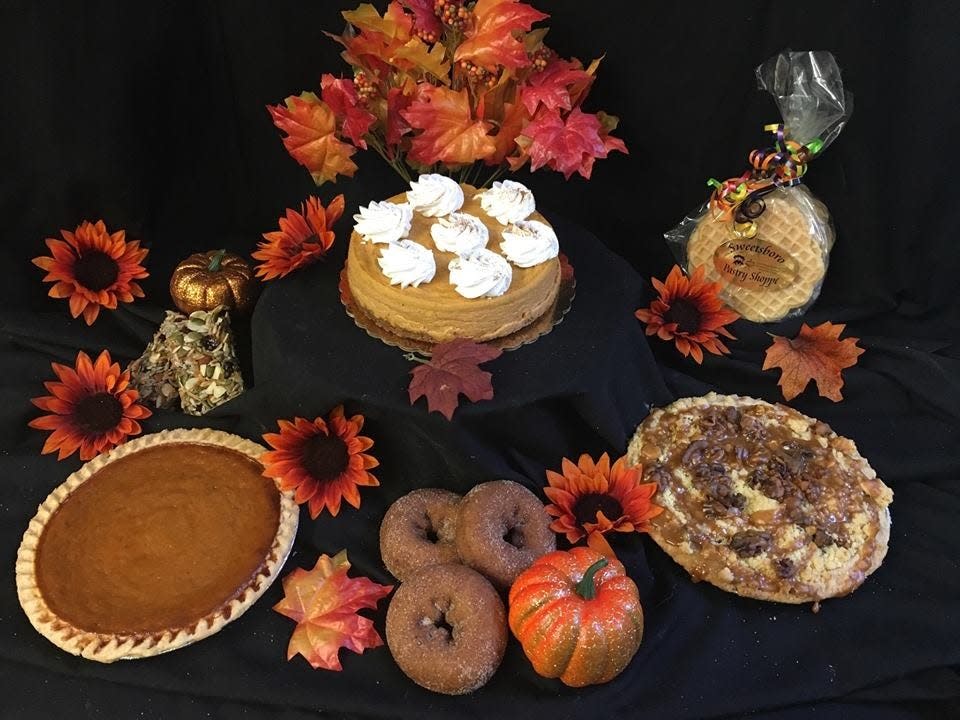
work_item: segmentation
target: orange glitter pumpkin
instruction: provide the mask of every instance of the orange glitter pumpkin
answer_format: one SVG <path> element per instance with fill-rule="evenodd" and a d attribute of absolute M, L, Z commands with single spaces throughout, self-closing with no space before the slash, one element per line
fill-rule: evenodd
<path fill-rule="evenodd" d="M 545 677 L 558 678 L 567 686 L 580 687 L 608 682 L 624 670 L 638 650 L 643 634 L 643 613 L 636 584 L 626 575 L 622 564 L 587 547 L 575 547 L 569 551 L 556 551 L 543 556 L 517 578 L 509 593 L 509 625 L 537 673 Z"/>

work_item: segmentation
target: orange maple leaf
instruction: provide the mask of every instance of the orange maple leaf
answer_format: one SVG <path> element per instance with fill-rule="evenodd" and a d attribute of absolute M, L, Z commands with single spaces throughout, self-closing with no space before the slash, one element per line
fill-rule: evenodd
<path fill-rule="evenodd" d="M 532 24 L 550 16 L 517 0 L 478 0 L 473 12 L 474 22 L 466 33 L 466 39 L 457 49 L 455 56 L 456 62 L 467 61 L 495 72 L 499 66 L 512 69 L 529 66 L 530 60 L 523 42 L 515 36 L 521 31 L 529 31 Z"/>
<path fill-rule="evenodd" d="M 843 382 L 841 373 L 843 369 L 855 365 L 864 350 L 856 345 L 859 338 L 850 337 L 838 340 L 846 325 L 825 322 L 813 328 L 804 323 L 797 337 L 791 340 L 780 336 L 773 336 L 773 343 L 766 351 L 763 370 L 780 368 L 782 373 L 778 383 L 786 400 L 791 400 L 801 393 L 811 380 L 815 380 L 820 395 L 836 402 L 842 400 L 841 389 Z"/>
<path fill-rule="evenodd" d="M 497 165 L 503 162 L 507 156 L 517 149 L 517 139 L 530 118 L 521 102 L 505 103 L 503 110 L 503 117 L 498 132 L 493 138 L 495 145 L 495 152 L 486 159 L 486 164 Z"/>
<path fill-rule="evenodd" d="M 351 178 L 357 169 L 356 164 L 349 158 L 356 152 L 356 148 L 338 139 L 336 135 L 336 118 L 332 109 L 312 92 L 305 92 L 298 96 L 287 97 L 284 106 L 267 106 L 276 127 L 288 135 L 282 139 L 286 149 L 295 160 L 307 168 L 318 185 L 328 181 L 335 181 L 339 173 Z"/>
<path fill-rule="evenodd" d="M 439 43 L 430 46 L 413 34 L 413 15 L 405 13 L 400 3 L 395 1 L 389 4 L 382 17 L 371 4 L 362 4 L 356 10 L 342 12 L 343 17 L 360 32 L 354 35 L 330 36 L 345 46 L 344 58 L 352 65 L 361 67 L 368 66 L 375 70 L 375 74 L 385 74 L 388 65 L 405 72 L 432 76 L 444 84 L 449 84 L 450 63 L 445 58 L 446 50 L 443 44 Z"/>
<path fill-rule="evenodd" d="M 373 5 L 368 3 L 363 3 L 353 10 L 340 13 L 346 21 L 361 31 L 380 33 L 388 38 L 404 42 L 411 37 L 413 26 L 413 17 L 404 12 L 401 4 L 395 0 L 388 5 L 387 9 L 382 17 Z"/>
<path fill-rule="evenodd" d="M 364 608 L 375 609 L 379 600 L 392 592 L 393 585 L 380 585 L 366 578 L 350 578 L 346 576 L 350 565 L 345 549 L 332 558 L 322 553 L 312 571 L 297 568 L 283 578 L 284 598 L 272 609 L 298 622 L 288 645 L 287 660 L 298 654 L 303 655 L 312 667 L 340 671 L 339 651 L 343 646 L 357 653 L 382 645 L 383 641 L 374 627 L 371 619 L 359 615 L 357 611 Z"/>
<path fill-rule="evenodd" d="M 494 141 L 488 134 L 491 124 L 482 120 L 473 119 L 469 95 L 466 89 L 458 91 L 426 84 L 420 87 L 416 98 L 401 114 L 413 128 L 423 131 L 413 138 L 408 158 L 418 164 L 431 165 L 437 162 L 454 165 L 468 164 L 491 155 L 497 150 Z"/>
<path fill-rule="evenodd" d="M 395 50 L 388 58 L 390 64 L 408 72 L 414 71 L 433 76 L 445 85 L 449 83 L 450 63 L 445 60 L 445 49 L 443 45 L 438 43 L 431 48 L 418 38 L 412 38 L 403 45 Z"/>

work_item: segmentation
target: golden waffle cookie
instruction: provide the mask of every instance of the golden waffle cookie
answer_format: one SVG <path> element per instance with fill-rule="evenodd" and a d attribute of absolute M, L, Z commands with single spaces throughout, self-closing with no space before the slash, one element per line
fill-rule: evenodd
<path fill-rule="evenodd" d="M 818 289 L 825 274 L 827 253 L 834 239 L 826 207 L 812 196 L 804 185 L 777 190 L 763 198 L 766 209 L 756 220 L 757 232 L 753 238 L 738 238 L 733 234 L 733 222 L 717 222 L 709 211 L 699 222 L 691 236 L 687 247 L 688 269 L 703 265 L 708 279 L 722 282 L 724 286 L 721 296 L 728 305 L 746 319 L 758 322 L 776 321 L 808 303 Z"/>
<path fill-rule="evenodd" d="M 894 497 L 849 439 L 837 436 L 827 425 L 785 406 L 745 397 L 710 394 L 703 397 L 682 399 L 652 412 L 638 429 L 628 449 L 628 461 L 644 465 L 644 477 L 659 484 L 653 500 L 665 510 L 651 521 L 650 536 L 696 580 L 705 580 L 726 591 L 753 598 L 788 603 L 814 602 L 851 593 L 880 565 L 887 552 L 891 521 L 888 507 Z"/>

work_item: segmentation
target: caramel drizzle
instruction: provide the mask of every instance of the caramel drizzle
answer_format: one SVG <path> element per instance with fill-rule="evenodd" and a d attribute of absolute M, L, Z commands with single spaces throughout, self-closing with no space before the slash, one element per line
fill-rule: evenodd
<path fill-rule="evenodd" d="M 655 431 L 645 427 L 642 454 L 648 477 L 659 482 L 661 492 L 668 488 L 674 495 L 674 513 L 668 512 L 653 520 L 665 542 L 679 547 L 688 542 L 693 546 L 695 563 L 689 572 L 696 580 L 732 575 L 733 585 L 749 585 L 764 592 L 817 595 L 816 590 L 798 577 L 820 550 L 813 538 L 818 529 L 843 546 L 847 543 L 846 528 L 853 515 L 864 512 L 869 516 L 865 532 L 867 537 L 849 574 L 855 586 L 860 584 L 870 566 L 876 546 L 880 507 L 861 485 L 868 480 L 853 466 L 844 468 L 833 455 L 834 444 L 842 441 L 822 422 L 813 426 L 810 440 L 799 439 L 786 424 L 786 417 L 775 417 L 771 424 L 768 407 L 759 405 L 739 409 L 732 406 L 709 406 L 696 417 L 671 411 L 661 413 Z M 773 464 L 793 465 L 799 472 L 793 473 L 778 506 L 744 515 L 736 506 L 728 507 L 722 518 L 736 523 L 736 531 L 726 530 L 704 509 L 710 504 L 702 483 L 695 475 L 695 469 L 707 456 L 715 465 L 722 465 L 728 478 L 738 469 L 749 472 Z M 739 559 L 729 558 L 732 535 L 746 531 L 768 532 L 773 539 L 769 547 L 756 554 L 771 558 L 764 569 L 754 569 Z M 777 530 L 789 524 L 804 528 L 804 535 L 784 546 L 777 546 Z M 790 555 L 796 570 L 788 577 L 777 576 L 776 562 Z M 678 472 L 682 468 L 695 477 L 691 486 L 682 481 Z M 797 493 L 797 482 L 805 482 L 809 494 Z M 827 447 L 820 446 L 818 437 L 827 437 Z M 688 438 L 690 443 L 676 442 L 677 438 Z M 785 500 L 796 505 L 792 513 Z M 795 458 L 806 457 L 802 463 Z"/>

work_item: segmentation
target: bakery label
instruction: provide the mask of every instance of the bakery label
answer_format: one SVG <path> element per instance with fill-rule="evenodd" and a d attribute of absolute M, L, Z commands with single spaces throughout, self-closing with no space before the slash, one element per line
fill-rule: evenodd
<path fill-rule="evenodd" d="M 766 290 L 774 290 L 785 289 L 794 283 L 798 275 L 799 265 L 797 260 L 781 248 L 758 237 L 747 239 L 730 240 L 721 244 L 714 253 L 714 266 L 721 276 L 733 284 L 744 288 Z"/>

